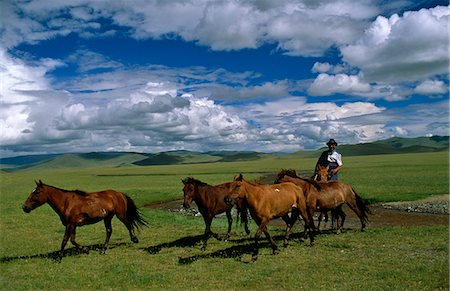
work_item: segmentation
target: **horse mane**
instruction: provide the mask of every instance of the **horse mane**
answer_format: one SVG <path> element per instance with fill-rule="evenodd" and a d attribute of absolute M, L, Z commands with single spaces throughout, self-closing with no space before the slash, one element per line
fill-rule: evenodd
<path fill-rule="evenodd" d="M 319 190 L 320 192 L 321 188 L 320 184 L 313 180 L 309 179 L 298 176 L 295 169 L 283 169 L 279 172 L 278 176 L 279 178 L 281 177 L 288 176 L 292 178 L 296 178 L 308 183 L 312 185 L 318 190 Z"/>
<path fill-rule="evenodd" d="M 196 179 L 192 177 L 188 177 L 182 180 L 183 184 L 193 184 L 199 186 L 207 186 L 208 184 L 199 180 Z"/>
<path fill-rule="evenodd" d="M 254 181 L 250 181 L 245 179 L 242 180 L 249 184 L 253 186 L 261 186 L 261 184 L 258 184 L 258 183 Z"/>
<path fill-rule="evenodd" d="M 87 196 L 90 195 L 86 192 L 78 189 L 74 190 L 69 190 L 58 188 L 58 187 L 46 184 L 42 184 L 44 185 L 55 189 L 65 193 L 75 193 L 77 195 L 83 196 Z"/>

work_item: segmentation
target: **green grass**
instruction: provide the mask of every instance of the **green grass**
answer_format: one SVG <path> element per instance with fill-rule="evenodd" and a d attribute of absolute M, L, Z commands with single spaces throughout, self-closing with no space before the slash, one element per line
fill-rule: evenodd
<path fill-rule="evenodd" d="M 203 219 L 151 209 L 141 209 L 151 227 L 141 230 L 139 244 L 132 244 L 124 226 L 115 218 L 110 248 L 104 256 L 94 249 L 87 255 L 74 252 L 69 242 L 68 252 L 60 264 L 54 262 L 52 257 L 59 248 L 64 229 L 58 217 L 47 204 L 25 215 L 20 206 L 34 187 L 33 179 L 41 179 L 46 183 L 67 189 L 79 188 L 89 191 L 111 188 L 126 192 L 141 206 L 146 203 L 182 198 L 182 177 L 193 176 L 211 184 L 230 181 L 234 175 L 241 172 L 250 179 L 286 168 L 293 168 L 306 173 L 315 165 L 315 159 L 268 159 L 257 161 L 184 165 L 113 168 L 105 167 L 31 171 L 1 173 L 0 218 L 0 290 L 34 290 L 77 289 L 81 290 L 168 289 L 172 290 L 189 289 L 334 289 L 343 290 L 354 289 L 449 290 L 449 226 L 390 227 L 376 228 L 369 226 L 366 232 L 349 230 L 340 235 L 326 234 L 317 235 L 315 247 L 311 247 L 295 238 L 287 249 L 281 248 L 283 229 L 271 225 L 269 229 L 280 247 L 280 253 L 274 257 L 264 238 L 259 258 L 255 263 L 250 263 L 252 239 L 245 235 L 242 228 L 234 226 L 232 241 L 226 242 L 211 239 L 205 252 L 201 251 L 197 236 L 202 233 L 204 226 Z M 341 171 L 341 179 L 351 184 L 365 198 L 375 201 L 413 200 L 448 193 L 448 152 L 440 153 L 344 157 L 345 168 Z M 103 242 L 105 234 L 103 223 L 78 228 L 77 241 L 84 245 L 93 246 Z M 218 218 L 213 223 L 213 229 L 223 234 L 226 229 L 226 219 Z M 257 226 L 252 222 L 250 226 L 253 235 Z M 297 235 L 303 230 L 297 225 L 294 230 Z"/>

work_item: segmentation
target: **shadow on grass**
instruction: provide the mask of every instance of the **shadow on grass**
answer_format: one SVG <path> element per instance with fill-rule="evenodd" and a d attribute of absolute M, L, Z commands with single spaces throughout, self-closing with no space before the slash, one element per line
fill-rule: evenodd
<path fill-rule="evenodd" d="M 248 238 L 232 239 L 228 241 L 234 244 L 233 246 L 212 252 L 207 252 L 187 257 L 179 257 L 178 263 L 183 265 L 190 264 L 200 259 L 217 258 L 231 258 L 244 263 L 249 263 L 254 261 L 253 259 L 247 262 L 242 259 L 244 255 L 253 255 L 255 248 L 253 237 L 246 237 Z M 174 241 L 148 247 L 144 249 L 144 250 L 153 255 L 158 254 L 161 250 L 176 247 L 192 247 L 203 242 L 204 235 L 199 235 L 195 236 L 189 236 L 178 239 Z M 290 244 L 297 243 L 304 243 L 303 232 L 291 234 Z M 261 237 L 259 241 L 259 249 L 271 248 L 270 244 L 267 239 L 268 238 Z M 278 242 L 279 249 L 282 244 L 281 243 L 284 239 L 285 235 L 274 235 L 273 239 Z"/>
<path fill-rule="evenodd" d="M 4 263 L 30 259 L 41 258 L 54 260 L 56 262 L 60 261 L 59 255 L 61 251 L 56 251 L 52 252 L 40 254 L 22 256 L 4 257 L 0 258 L 0 263 Z M 81 255 L 86 253 L 74 247 L 70 248 L 64 249 L 64 257 L 73 257 Z M 94 250 L 95 251 L 101 251 L 103 247 L 103 244 L 96 244 L 92 245 L 86 246 L 90 251 Z M 108 245 L 108 250 L 118 247 L 131 244 L 132 243 L 128 243 L 122 242 L 124 243 L 117 243 Z"/>
<path fill-rule="evenodd" d="M 184 237 L 171 242 L 164 243 L 146 248 L 143 250 L 145 250 L 150 254 L 156 254 L 160 252 L 163 248 L 184 247 L 192 247 L 199 243 L 203 241 L 204 236 L 203 234 L 201 235 Z"/>
<path fill-rule="evenodd" d="M 256 259 L 251 257 L 254 253 L 255 248 L 254 239 L 252 238 L 242 238 L 229 241 L 233 243 L 238 244 L 224 249 L 209 253 L 200 254 L 192 256 L 186 257 L 180 257 L 178 261 L 179 264 L 184 265 L 190 264 L 200 259 L 219 258 L 232 258 L 243 263 L 253 263 Z M 293 233 L 290 237 L 289 244 L 291 245 L 297 243 L 305 243 L 305 246 L 309 246 L 309 238 L 305 239 L 304 236 L 304 232 L 299 232 L 297 233 Z M 315 233 L 315 237 L 326 235 L 336 235 L 335 230 L 330 229 L 328 230 L 321 230 Z M 268 238 L 260 238 L 259 243 L 259 249 L 271 248 L 271 246 L 267 239 Z M 280 242 L 284 241 L 285 235 L 276 235 L 272 237 L 277 243 L 278 247 L 278 251 L 282 249 Z M 243 260 L 243 255 L 249 255 L 251 259 L 247 260 Z"/>

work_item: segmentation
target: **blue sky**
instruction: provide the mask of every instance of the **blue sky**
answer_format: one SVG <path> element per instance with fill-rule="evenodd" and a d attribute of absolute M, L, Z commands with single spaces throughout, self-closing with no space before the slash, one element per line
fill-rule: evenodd
<path fill-rule="evenodd" d="M 250 0 L 212 1 L 207 0 L 137 1 L 52 0 L 34 1 L 7 1 L 0 2 L 0 117 L 1 129 L 0 152 L 2 157 L 29 154 L 104 151 L 154 152 L 172 150 L 250 150 L 266 152 L 288 152 L 322 147 L 330 137 L 342 144 L 369 142 L 394 136 L 411 137 L 449 134 L 449 10 L 448 1 L 361 1 L 339 0 L 332 1 Z"/>

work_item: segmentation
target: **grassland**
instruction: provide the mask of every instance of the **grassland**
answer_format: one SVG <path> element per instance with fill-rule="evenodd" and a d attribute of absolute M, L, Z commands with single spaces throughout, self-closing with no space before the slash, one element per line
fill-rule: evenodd
<path fill-rule="evenodd" d="M 77 241 L 92 248 L 90 254 L 80 254 L 70 248 L 60 265 L 51 259 L 59 248 L 64 230 L 57 216 L 47 204 L 28 214 L 23 213 L 20 206 L 34 187 L 33 179 L 41 179 L 46 183 L 69 189 L 79 188 L 89 191 L 111 188 L 126 192 L 141 206 L 146 203 L 178 199 L 182 197 L 180 179 L 190 175 L 211 184 L 228 181 L 238 172 L 250 179 L 276 172 L 282 168 L 295 168 L 301 173 L 308 174 L 315 164 L 315 159 L 278 157 L 255 161 L 161 166 L 109 167 L 103 163 L 100 167 L 66 168 L 42 167 L 38 170 L 1 173 L 0 220 L 0 290 L 32 290 L 78 289 L 82 290 L 175 289 L 329 289 L 345 290 L 354 289 L 449 290 L 449 226 L 390 227 L 374 228 L 369 225 L 366 232 L 349 230 L 339 236 L 327 233 L 318 234 L 314 248 L 299 240 L 300 226 L 295 229 L 297 235 L 288 248 L 273 256 L 268 245 L 263 243 L 260 258 L 254 263 L 249 263 L 252 240 L 238 227 L 233 228 L 233 241 L 225 242 L 211 239 L 205 252 L 200 251 L 199 237 L 204 227 L 202 219 L 153 209 L 142 209 L 151 227 L 140 232 L 140 244 L 131 244 L 125 227 L 114 218 L 111 246 L 104 256 L 95 250 L 97 244 L 103 242 L 105 233 L 103 223 L 78 228 Z M 415 154 L 346 157 L 341 179 L 351 184 L 365 198 L 372 202 L 412 200 L 449 193 L 449 152 Z M 222 233 L 226 228 L 226 221 L 219 218 L 213 222 L 213 228 Z M 281 246 L 282 229 L 273 226 L 269 229 Z M 257 227 L 251 223 L 252 234 Z"/>

